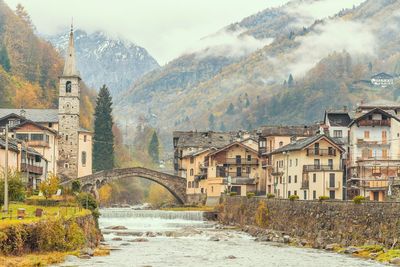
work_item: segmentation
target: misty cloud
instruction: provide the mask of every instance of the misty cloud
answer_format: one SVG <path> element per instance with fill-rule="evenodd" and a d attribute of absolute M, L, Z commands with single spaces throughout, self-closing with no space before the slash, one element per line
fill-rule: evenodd
<path fill-rule="evenodd" d="M 322 58 L 328 56 L 331 52 L 345 50 L 352 55 L 364 55 L 373 56 L 377 48 L 377 41 L 373 33 L 364 25 L 359 23 L 348 21 L 334 21 L 324 24 L 318 25 L 313 33 L 308 34 L 308 35 L 296 38 L 296 41 L 301 42 L 300 47 L 295 50 L 290 56 L 289 62 L 294 62 L 288 66 L 288 71 L 297 76 L 302 76 L 309 70 Z"/>
<path fill-rule="evenodd" d="M 197 55 L 199 57 L 218 56 L 237 57 L 241 57 L 249 54 L 271 43 L 274 40 L 271 38 L 261 39 L 257 39 L 251 36 L 245 35 L 241 35 L 246 29 L 239 29 L 235 31 L 231 31 L 223 30 L 215 34 L 202 39 L 187 51 L 187 53 L 194 52 L 198 52 Z"/>

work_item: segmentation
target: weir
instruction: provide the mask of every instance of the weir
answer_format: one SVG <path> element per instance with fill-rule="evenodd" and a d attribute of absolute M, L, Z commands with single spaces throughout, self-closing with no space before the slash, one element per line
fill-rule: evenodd
<path fill-rule="evenodd" d="M 147 218 L 151 219 L 152 218 L 156 218 L 168 220 L 181 220 L 200 221 L 204 221 L 204 212 L 200 211 L 174 211 L 152 210 L 137 210 L 122 208 L 121 209 L 117 208 L 110 208 L 101 210 L 101 217 L 104 218 Z"/>

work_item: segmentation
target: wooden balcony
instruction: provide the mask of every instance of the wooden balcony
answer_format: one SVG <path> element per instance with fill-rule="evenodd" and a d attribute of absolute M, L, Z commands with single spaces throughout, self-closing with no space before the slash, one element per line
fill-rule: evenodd
<path fill-rule="evenodd" d="M 336 150 L 334 149 L 323 149 L 311 148 L 307 148 L 306 151 L 306 155 L 309 156 L 336 156 Z"/>
<path fill-rule="evenodd" d="M 49 147 L 49 143 L 45 141 L 32 140 L 28 140 L 30 141 L 27 141 L 27 145 L 30 147 Z"/>
<path fill-rule="evenodd" d="M 357 144 L 359 146 L 387 146 L 391 145 L 387 142 L 387 140 L 378 141 L 374 141 L 362 139 L 357 139 L 356 145 Z"/>
<path fill-rule="evenodd" d="M 23 172 L 27 172 L 35 174 L 42 175 L 43 173 L 43 167 L 35 166 L 29 164 L 23 163 L 21 163 L 21 171 Z"/>
<path fill-rule="evenodd" d="M 359 127 L 360 126 L 385 126 L 390 127 L 391 125 L 391 121 L 389 120 L 362 120 L 358 122 Z"/>

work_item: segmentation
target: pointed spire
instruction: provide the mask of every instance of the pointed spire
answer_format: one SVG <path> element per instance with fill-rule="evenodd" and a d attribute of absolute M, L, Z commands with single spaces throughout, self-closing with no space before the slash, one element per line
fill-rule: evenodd
<path fill-rule="evenodd" d="M 71 29 L 69 39 L 69 43 L 65 60 L 64 70 L 63 72 L 63 76 L 79 76 L 79 74 L 76 68 L 75 51 L 74 44 L 73 25 L 73 20 L 71 23 Z"/>

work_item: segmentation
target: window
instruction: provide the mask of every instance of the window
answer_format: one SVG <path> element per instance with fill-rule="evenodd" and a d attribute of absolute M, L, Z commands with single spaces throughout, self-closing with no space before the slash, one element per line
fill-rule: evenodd
<path fill-rule="evenodd" d="M 247 166 L 246 169 L 247 174 L 250 174 L 251 172 L 251 167 L 249 166 Z"/>
<path fill-rule="evenodd" d="M 49 122 L 51 123 L 48 123 L 48 127 L 51 128 L 53 127 L 53 123 Z"/>
<path fill-rule="evenodd" d="M 247 161 L 249 161 L 250 162 L 252 158 L 251 155 L 248 155 L 247 157 Z"/>
<path fill-rule="evenodd" d="M 72 84 L 71 81 L 67 81 L 66 84 L 66 93 L 71 93 L 72 88 Z"/>
<path fill-rule="evenodd" d="M 372 174 L 375 175 L 380 175 L 381 173 L 381 167 L 379 166 L 373 166 L 372 169 Z"/>
<path fill-rule="evenodd" d="M 85 151 L 82 151 L 81 158 L 82 166 L 86 167 L 84 166 L 86 166 L 87 155 Z"/>
<path fill-rule="evenodd" d="M 292 159 L 290 159 L 289 164 L 290 167 L 292 167 Z"/>
<path fill-rule="evenodd" d="M 335 192 L 336 191 L 332 190 L 330 191 L 329 192 L 329 198 L 331 199 L 335 199 L 336 197 L 335 196 Z"/>
<path fill-rule="evenodd" d="M 364 131 L 364 137 L 365 139 L 369 139 L 370 137 L 370 132 L 368 131 Z"/>
<path fill-rule="evenodd" d="M 16 136 L 16 138 L 20 140 L 27 141 L 29 140 L 29 135 L 27 134 L 21 134 L 17 133 Z"/>
<path fill-rule="evenodd" d="M 382 131 L 382 143 L 385 144 L 387 143 L 387 132 L 386 131 Z"/>
<path fill-rule="evenodd" d="M 329 187 L 331 188 L 335 188 L 335 175 L 334 173 L 330 173 L 329 176 Z"/>
<path fill-rule="evenodd" d="M 194 162 L 194 157 L 190 157 L 190 163 L 193 164 Z"/>
<path fill-rule="evenodd" d="M 315 201 L 316 197 L 316 191 L 314 189 L 313 194 L 313 198 Z"/>
<path fill-rule="evenodd" d="M 291 176 L 288 176 L 288 183 L 291 183 Z"/>
<path fill-rule="evenodd" d="M 388 150 L 386 149 L 382 149 L 382 158 L 387 159 L 388 157 Z"/>
<path fill-rule="evenodd" d="M 282 147 L 283 146 L 283 142 L 281 140 L 279 143 L 279 147 Z"/>
<path fill-rule="evenodd" d="M 333 159 L 328 159 L 328 164 L 330 169 L 332 170 L 333 168 Z"/>
<path fill-rule="evenodd" d="M 307 200 L 307 191 L 305 190 L 304 189 L 303 194 L 304 200 Z"/>
<path fill-rule="evenodd" d="M 294 183 L 297 183 L 297 175 L 295 175 L 294 178 Z"/>
<path fill-rule="evenodd" d="M 342 138 L 343 136 L 342 130 L 334 130 L 333 132 L 333 136 L 336 138 Z"/>
<path fill-rule="evenodd" d="M 267 141 L 263 140 L 259 142 L 259 147 L 261 148 L 265 148 L 266 142 Z"/>
<path fill-rule="evenodd" d="M 280 184 L 282 184 L 282 177 L 280 177 Z"/>
<path fill-rule="evenodd" d="M 65 138 L 66 141 L 68 141 L 68 135 L 66 135 Z"/>
<path fill-rule="evenodd" d="M 191 181 L 189 181 L 188 184 L 188 188 L 191 188 Z"/>
<path fill-rule="evenodd" d="M 313 173 L 313 183 L 316 183 L 316 173 Z"/>
<path fill-rule="evenodd" d="M 69 164 L 67 163 L 65 163 L 64 166 L 64 168 L 68 169 L 69 168 Z"/>
<path fill-rule="evenodd" d="M 50 139 L 49 135 L 46 135 L 46 143 L 49 143 L 49 139 Z"/>
<path fill-rule="evenodd" d="M 44 135 L 42 134 L 31 134 L 31 140 L 36 141 L 43 141 L 44 139 Z"/>
<path fill-rule="evenodd" d="M 298 159 L 296 157 L 295 162 L 295 166 L 298 166 Z"/>
<path fill-rule="evenodd" d="M 291 196 L 291 191 L 288 191 L 288 196 Z"/>
<path fill-rule="evenodd" d="M 211 186 L 211 192 L 213 192 L 213 186 Z"/>
<path fill-rule="evenodd" d="M 88 141 L 87 140 L 87 135 L 84 135 L 84 142 Z"/>
<path fill-rule="evenodd" d="M 298 196 L 297 195 L 297 190 L 294 190 L 294 195 Z"/>
<path fill-rule="evenodd" d="M 194 172 L 194 170 L 192 169 L 190 169 L 190 176 L 193 176 Z"/>

